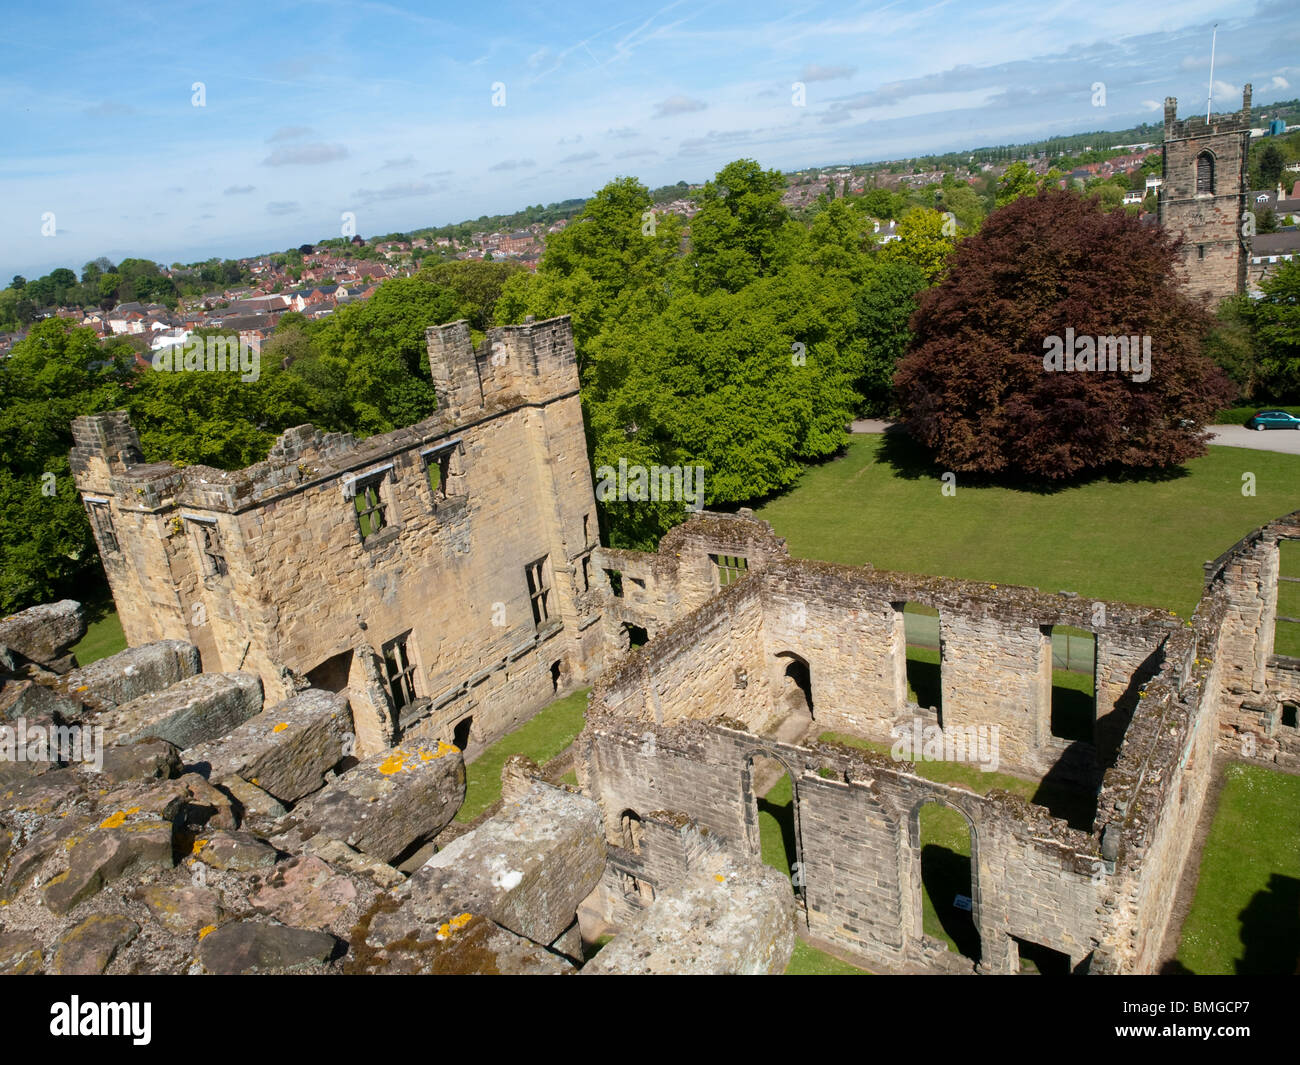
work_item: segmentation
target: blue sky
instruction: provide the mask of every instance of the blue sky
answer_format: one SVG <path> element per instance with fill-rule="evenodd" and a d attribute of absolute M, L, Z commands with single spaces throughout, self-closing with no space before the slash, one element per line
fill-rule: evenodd
<path fill-rule="evenodd" d="M 341 213 L 352 212 L 362 235 L 417 228 L 588 194 L 617 175 L 633 174 L 649 185 L 706 179 L 732 158 L 749 157 L 779 168 L 881 159 L 1159 120 L 1165 95 L 1178 96 L 1180 116 L 1205 109 L 1211 26 L 1219 23 L 1215 76 L 1215 110 L 1239 108 L 1241 84 L 1252 80 L 1257 104 L 1300 96 L 1300 22 L 1291 3 L 1158 2 L 1006 3 L 963 0 L 934 3 L 680 2 L 637 6 L 584 2 L 446 4 L 267 0 L 263 3 L 120 5 L 47 2 L 8 8 L 4 16 L 5 64 L 0 70 L 0 111 L 8 120 L 0 168 L 1 278 L 133 254 L 167 263 L 276 250 L 339 234 Z M 806 107 L 793 105 L 793 83 L 806 85 Z M 1095 82 L 1106 85 L 1105 107 L 1092 105 Z M 493 106 L 493 84 L 504 85 L 504 106 Z M 193 106 L 195 82 L 203 82 L 204 106 Z"/>

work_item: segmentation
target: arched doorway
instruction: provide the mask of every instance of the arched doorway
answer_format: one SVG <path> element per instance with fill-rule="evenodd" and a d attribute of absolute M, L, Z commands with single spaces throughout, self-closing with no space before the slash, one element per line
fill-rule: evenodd
<path fill-rule="evenodd" d="M 811 722 L 815 717 L 810 665 L 805 659 L 793 652 L 786 651 L 776 654 L 777 664 L 780 670 L 780 683 L 776 693 L 776 703 L 786 712 L 797 712 L 806 715 Z"/>
<path fill-rule="evenodd" d="M 917 901 L 921 929 L 925 935 L 945 943 L 950 950 L 978 964 L 982 956 L 982 946 L 978 928 L 979 896 L 977 873 L 977 839 L 973 825 L 962 810 L 936 799 L 926 799 L 913 812 L 912 838 L 919 869 L 919 897 Z"/>
<path fill-rule="evenodd" d="M 804 892 L 803 862 L 799 826 L 798 796 L 793 772 L 782 760 L 761 749 L 752 753 L 745 760 L 743 785 L 749 804 L 747 819 L 752 846 L 764 864 L 771 866 L 789 878 L 795 895 L 802 899 Z"/>

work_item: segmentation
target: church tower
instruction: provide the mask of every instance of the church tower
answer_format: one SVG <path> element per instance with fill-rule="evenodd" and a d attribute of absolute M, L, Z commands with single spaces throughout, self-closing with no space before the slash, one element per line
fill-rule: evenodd
<path fill-rule="evenodd" d="M 1159 222 L 1166 230 L 1184 240 L 1179 274 L 1192 295 L 1207 297 L 1211 305 L 1244 291 L 1248 256 L 1248 239 L 1242 235 L 1247 195 L 1247 164 L 1252 86 L 1244 86 L 1242 109 L 1237 113 L 1177 120 L 1175 97 L 1166 97 L 1163 160 L 1163 181 L 1159 196 Z"/>

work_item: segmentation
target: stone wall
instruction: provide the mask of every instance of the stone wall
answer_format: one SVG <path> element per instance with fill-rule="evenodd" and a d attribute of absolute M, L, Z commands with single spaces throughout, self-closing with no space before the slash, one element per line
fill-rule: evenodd
<path fill-rule="evenodd" d="M 141 463 L 137 437 L 123 412 L 79 418 L 74 424 L 73 468 L 86 505 L 106 513 L 115 545 L 98 525 L 100 551 L 130 644 L 167 638 L 189 640 L 199 648 L 206 671 L 247 669 L 260 675 L 269 697 L 285 698 L 308 682 L 337 690 L 346 685 L 353 654 L 363 644 L 381 657 L 400 640 L 413 672 L 414 702 L 400 708 L 398 726 L 448 740 L 466 719 L 470 752 L 523 721 L 555 695 L 598 671 L 605 649 L 601 613 L 607 585 L 583 579 L 598 535 L 569 321 L 562 318 L 491 330 L 480 351 L 473 350 L 464 322 L 429 329 L 429 359 L 441 409 L 421 423 L 361 441 L 302 425 L 281 435 L 266 461 L 238 471 Z M 384 528 L 363 532 L 355 500 L 373 480 L 384 508 Z M 524 567 L 544 558 L 545 616 L 537 620 Z M 426 469 L 446 457 L 436 490 Z"/>

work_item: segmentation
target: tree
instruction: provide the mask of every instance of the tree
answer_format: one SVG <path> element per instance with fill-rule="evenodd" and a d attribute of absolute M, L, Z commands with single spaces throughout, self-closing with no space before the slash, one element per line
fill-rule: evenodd
<path fill-rule="evenodd" d="M 1273 401 L 1290 401 L 1300 399 L 1300 259 L 1291 259 L 1278 265 L 1275 271 L 1259 284 L 1263 294 L 1247 311 L 1255 343 L 1256 365 L 1261 391 Z"/>
<path fill-rule="evenodd" d="M 1204 424 L 1234 397 L 1232 385 L 1202 352 L 1201 340 L 1209 325 L 1208 315 L 1182 291 L 1174 273 L 1176 250 L 1171 238 L 1120 211 L 1109 212 L 1075 193 L 1050 191 L 1015 201 L 990 215 L 979 233 L 959 243 L 944 281 L 923 295 L 911 324 L 916 338 L 894 379 L 907 427 L 945 470 L 1059 479 L 1109 467 L 1147 469 L 1174 466 L 1204 452 Z M 1094 338 L 1139 337 L 1128 370 L 1076 369 L 1059 358 L 1067 341 L 1081 356 L 1098 350 Z M 1139 352 L 1151 351 L 1145 365 Z"/>
<path fill-rule="evenodd" d="M 691 219 L 691 243 L 697 292 L 706 292 L 721 288 L 734 293 L 754 280 L 767 274 L 777 263 L 782 231 L 789 217 L 781 201 L 784 185 L 783 175 L 777 170 L 764 171 L 754 160 L 739 160 L 724 167 L 700 192 L 700 211 Z"/>
<path fill-rule="evenodd" d="M 855 333 L 862 343 L 864 362 L 858 389 L 863 396 L 865 413 L 884 416 L 896 408 L 893 391 L 893 380 L 899 360 L 904 356 L 913 338 L 907 324 L 916 309 L 916 298 L 927 286 L 925 274 L 913 263 L 901 259 L 880 262 L 854 298 Z"/>
<path fill-rule="evenodd" d="M 457 298 L 456 317 L 468 319 L 471 329 L 483 334 L 493 322 L 496 304 L 507 281 L 511 276 L 525 270 L 519 263 L 466 260 L 454 260 L 423 266 L 418 275 L 423 280 L 455 293 Z"/>
<path fill-rule="evenodd" d="M 1022 161 L 1016 161 L 1009 166 L 999 183 L 994 206 L 1000 208 L 1022 197 L 1036 195 L 1038 191 L 1038 180 L 1027 164 Z"/>
<path fill-rule="evenodd" d="M 1259 171 L 1260 187 L 1270 189 L 1275 188 L 1280 181 L 1286 162 L 1285 157 L 1276 144 L 1270 143 L 1264 149 L 1260 156 Z"/>
<path fill-rule="evenodd" d="M 906 261 L 919 269 L 928 283 L 933 283 L 942 275 L 955 244 L 955 239 L 944 231 L 951 228 L 943 213 L 927 208 L 914 208 L 896 225 L 895 232 L 900 239 L 885 244 L 879 253 L 882 260 L 889 262 Z"/>

